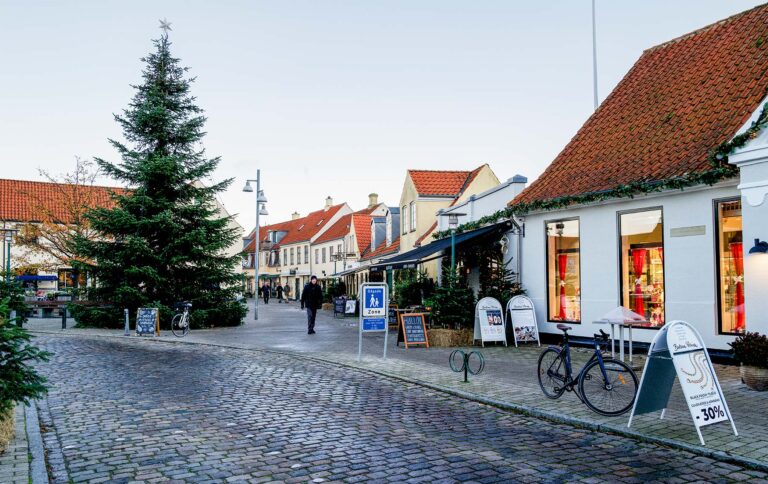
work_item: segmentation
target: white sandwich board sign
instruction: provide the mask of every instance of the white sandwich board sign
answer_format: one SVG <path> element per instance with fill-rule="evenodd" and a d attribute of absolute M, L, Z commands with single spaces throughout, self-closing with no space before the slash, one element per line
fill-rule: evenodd
<path fill-rule="evenodd" d="M 513 332 L 515 345 L 517 348 L 518 342 L 537 342 L 540 347 L 540 339 L 532 300 L 528 296 L 518 295 L 508 301 L 506 311 L 507 321 L 511 324 Z"/>
<path fill-rule="evenodd" d="M 480 340 L 482 345 L 486 342 L 499 341 L 507 345 L 505 323 L 502 307 L 497 299 L 489 297 L 484 297 L 476 304 L 475 317 L 474 340 Z"/>
<path fill-rule="evenodd" d="M 676 375 L 679 381 L 695 427 L 702 445 L 705 444 L 700 428 L 717 423 L 727 421 L 731 424 L 734 434 L 738 436 L 737 430 L 724 397 L 708 353 L 698 331 L 688 323 L 680 320 L 670 322 L 660 329 L 652 341 L 640 383 L 639 391 L 630 416 L 628 428 L 631 424 L 634 416 L 661 410 L 661 419 L 664 415 Z"/>

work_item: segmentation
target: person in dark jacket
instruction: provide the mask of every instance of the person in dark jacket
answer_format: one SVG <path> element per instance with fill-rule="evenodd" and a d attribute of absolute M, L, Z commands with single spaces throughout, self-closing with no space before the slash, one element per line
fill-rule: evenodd
<path fill-rule="evenodd" d="M 308 324 L 308 334 L 315 334 L 314 328 L 317 311 L 322 305 L 323 292 L 318 283 L 317 277 L 313 275 L 310 280 L 305 286 L 301 296 L 301 301 L 306 309 Z"/>
<path fill-rule="evenodd" d="M 277 298 L 279 303 L 282 303 L 283 301 L 283 287 L 279 284 L 278 284 L 276 289 L 277 293 Z"/>
<path fill-rule="evenodd" d="M 265 283 L 262 287 L 262 293 L 263 299 L 265 304 L 268 304 L 270 296 L 271 296 L 271 287 L 269 283 L 270 282 L 265 282 Z"/>

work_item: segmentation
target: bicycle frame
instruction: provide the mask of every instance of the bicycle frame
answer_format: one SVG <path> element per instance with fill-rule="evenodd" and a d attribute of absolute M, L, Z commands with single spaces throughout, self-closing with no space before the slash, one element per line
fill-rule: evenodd
<path fill-rule="evenodd" d="M 600 345 L 596 338 L 594 342 L 595 351 L 587 362 L 583 366 L 574 379 L 573 374 L 569 342 L 567 333 L 565 333 L 563 343 L 558 346 L 549 346 L 560 353 L 561 357 L 565 364 L 565 369 L 566 373 L 563 388 L 567 391 L 574 391 L 580 400 L 583 402 L 583 398 L 579 393 L 576 386 L 589 365 L 597 359 L 605 385 L 608 385 L 608 377 L 605 368 Z"/>

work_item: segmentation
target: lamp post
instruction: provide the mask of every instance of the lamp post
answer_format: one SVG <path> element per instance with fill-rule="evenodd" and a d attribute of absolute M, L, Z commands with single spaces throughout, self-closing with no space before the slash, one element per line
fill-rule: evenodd
<path fill-rule="evenodd" d="M 258 289 L 259 267 L 259 244 L 260 240 L 259 231 L 259 219 L 260 215 L 269 215 L 265 207 L 267 200 L 263 192 L 260 187 L 260 170 L 257 170 L 256 180 L 248 179 L 243 189 L 244 192 L 254 192 L 249 182 L 255 182 L 256 186 L 256 223 L 254 233 L 254 255 L 253 259 L 254 267 L 254 320 L 258 320 L 258 308 L 259 302 Z"/>
<path fill-rule="evenodd" d="M 4 241 L 6 253 L 4 254 L 5 256 L 6 267 L 5 268 L 5 277 L 6 283 L 10 283 L 11 273 L 11 248 L 13 237 L 18 231 L 18 229 L 6 228 L 1 229 L 4 233 Z"/>
<path fill-rule="evenodd" d="M 448 225 L 451 232 L 451 272 L 452 278 L 455 274 L 455 233 L 458 226 L 459 217 L 467 215 L 464 213 L 446 213 L 443 209 L 438 212 L 438 216 L 444 217 L 448 216 Z"/>

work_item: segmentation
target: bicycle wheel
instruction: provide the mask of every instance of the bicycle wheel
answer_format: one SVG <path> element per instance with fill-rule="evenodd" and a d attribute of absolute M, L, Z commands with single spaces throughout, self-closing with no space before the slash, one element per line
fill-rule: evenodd
<path fill-rule="evenodd" d="M 178 337 L 183 337 L 188 333 L 189 329 L 189 325 L 183 318 L 183 314 L 176 314 L 172 320 L 171 329 L 173 334 Z"/>
<path fill-rule="evenodd" d="M 540 355 L 538 362 L 538 378 L 539 384 L 545 396 L 551 399 L 556 399 L 563 395 L 565 388 L 566 377 L 565 370 L 565 365 L 560 351 L 553 348 L 549 348 Z"/>
<path fill-rule="evenodd" d="M 630 410 L 634 402 L 638 388 L 637 376 L 629 366 L 618 360 L 607 359 L 603 360 L 607 382 L 603 376 L 598 360 L 590 363 L 581 374 L 579 382 L 579 390 L 586 405 L 596 413 L 607 416 L 618 416 Z"/>

